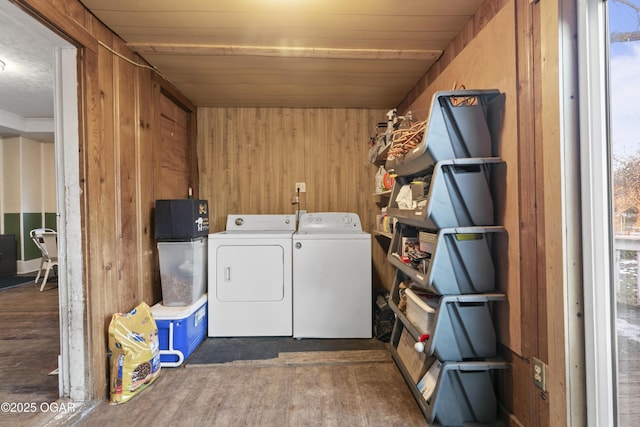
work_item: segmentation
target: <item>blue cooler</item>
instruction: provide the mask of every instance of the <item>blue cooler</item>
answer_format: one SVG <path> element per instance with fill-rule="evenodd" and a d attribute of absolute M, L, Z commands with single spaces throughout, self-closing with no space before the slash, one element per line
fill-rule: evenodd
<path fill-rule="evenodd" d="M 199 345 L 207 334 L 207 294 L 205 293 L 192 305 L 177 307 L 165 306 L 160 303 L 154 305 L 151 310 L 158 329 L 158 334 L 160 350 L 160 361 L 162 367 L 178 367 L 188 358 Z"/>

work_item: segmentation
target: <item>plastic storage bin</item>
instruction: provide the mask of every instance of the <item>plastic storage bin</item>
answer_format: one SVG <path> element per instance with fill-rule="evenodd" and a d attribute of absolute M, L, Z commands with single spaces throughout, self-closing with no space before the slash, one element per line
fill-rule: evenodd
<path fill-rule="evenodd" d="M 438 297 L 424 301 L 415 293 L 407 288 L 407 308 L 405 316 L 407 321 L 403 322 L 406 329 L 412 330 L 412 335 L 417 337 L 426 334 L 426 339 L 424 343 L 424 353 L 428 356 L 434 355 L 440 360 L 460 361 L 495 357 L 497 350 L 497 341 L 495 329 L 493 323 L 493 302 L 506 300 L 505 294 L 453 295 Z"/>
<path fill-rule="evenodd" d="M 438 298 L 429 296 L 424 294 L 419 291 L 415 291 L 411 289 L 406 289 L 406 317 L 416 328 L 420 334 L 431 333 L 433 329 L 438 306 Z"/>
<path fill-rule="evenodd" d="M 169 199 L 165 200 L 156 200 L 155 213 L 155 237 L 159 240 L 172 240 L 189 239 L 201 237 L 206 237 L 209 233 L 209 225 L 208 204 L 208 200 L 182 199 Z"/>
<path fill-rule="evenodd" d="M 491 166 L 505 162 L 498 158 L 461 159 L 440 161 L 417 176 L 397 176 L 387 210 L 388 215 L 396 217 L 400 222 L 429 229 L 472 226 L 484 226 L 495 225 L 493 196 L 491 189 L 492 179 Z M 428 182 L 428 193 L 425 198 L 416 200 L 412 199 L 411 183 L 416 180 Z"/>
<path fill-rule="evenodd" d="M 496 285 L 496 266 L 495 259 L 500 259 L 495 255 L 496 248 L 506 249 L 506 244 L 497 245 L 496 239 L 506 239 L 507 234 L 504 228 L 499 226 L 446 228 L 441 229 L 436 232 L 424 231 L 405 225 L 398 225 L 389 248 L 388 259 L 391 264 L 402 271 L 421 287 L 435 294 L 442 295 L 494 292 Z M 401 254 L 403 250 L 402 243 L 406 238 L 418 238 L 420 258 L 404 262 Z"/>
<path fill-rule="evenodd" d="M 170 307 L 160 304 L 155 305 L 150 309 L 157 325 L 160 350 L 160 358 L 161 366 L 174 367 L 180 366 L 195 350 L 207 335 L 207 298 L 206 293 L 193 304 L 185 307 Z"/>
<path fill-rule="evenodd" d="M 505 100 L 498 90 L 462 90 L 460 91 L 438 92 L 433 96 L 423 139 L 421 143 L 401 157 L 387 160 L 385 168 L 400 175 L 410 175 L 414 174 L 428 165 L 441 160 L 460 158 L 493 157 L 492 138 L 489 126 L 489 115 L 493 108 L 500 109 Z"/>
<path fill-rule="evenodd" d="M 470 423 L 488 424 L 496 422 L 498 418 L 498 410 L 493 378 L 494 370 L 509 368 L 506 362 L 444 362 L 436 361 L 429 369 L 417 385 L 418 389 L 426 403 L 425 412 L 427 422 L 439 425 L 454 426 L 460 426 Z"/>
<path fill-rule="evenodd" d="M 159 256 L 163 306 L 186 306 L 194 304 L 205 292 L 207 275 L 207 241 L 205 237 L 188 241 L 157 242 Z"/>

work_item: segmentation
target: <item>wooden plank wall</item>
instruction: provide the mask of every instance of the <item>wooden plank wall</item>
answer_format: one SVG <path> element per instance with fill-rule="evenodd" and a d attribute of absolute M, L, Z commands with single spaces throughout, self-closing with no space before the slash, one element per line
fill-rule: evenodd
<path fill-rule="evenodd" d="M 178 106 L 166 95 L 160 94 L 160 138 L 157 145 L 158 152 L 157 161 L 158 174 L 162 181 L 156 189 L 157 199 L 187 198 L 190 178 L 190 170 L 189 119 L 189 113 Z"/>
<path fill-rule="evenodd" d="M 364 228 L 368 231 L 374 230 L 375 216 L 379 209 L 373 197 L 375 166 L 368 162 L 368 142 L 371 131 L 379 121 L 384 121 L 386 110 L 348 109 L 244 108 L 199 108 L 197 134 L 201 197 L 209 200 L 211 232 L 223 231 L 227 214 L 293 214 L 297 207 L 291 203 L 295 195 L 295 182 L 305 182 L 307 192 L 300 195 L 300 208 L 310 212 L 331 211 L 355 212 L 359 214 Z M 377 239 L 372 239 L 376 285 L 390 287 L 391 271 L 386 262 L 386 250 Z"/>
<path fill-rule="evenodd" d="M 112 313 L 127 312 L 143 301 L 151 305 L 161 300 L 160 289 L 154 270 L 157 263 L 152 214 L 158 188 L 166 188 L 162 180 L 162 169 L 155 166 L 167 163 L 162 158 L 174 156 L 172 152 L 160 151 L 156 141 L 160 141 L 160 103 L 164 96 L 173 102 L 178 101 L 186 111 L 186 130 L 193 133 L 195 120 L 195 107 L 149 69 L 136 66 L 130 62 L 145 63 L 140 57 L 132 53 L 120 39 L 94 17 L 77 0 L 17 0 L 18 4 L 78 47 L 79 63 L 80 145 L 83 230 L 85 261 L 84 273 L 87 298 L 87 347 L 91 353 L 93 386 L 92 395 L 99 399 L 108 395 L 107 332 Z M 192 174 L 187 166 L 174 167 L 188 178 L 178 177 L 197 189 L 197 174 Z M 180 188 L 162 192 L 162 197 L 186 198 L 187 185 Z M 183 142 L 194 152 L 193 136 L 182 133 Z M 180 157 L 192 162 L 196 154 Z"/>

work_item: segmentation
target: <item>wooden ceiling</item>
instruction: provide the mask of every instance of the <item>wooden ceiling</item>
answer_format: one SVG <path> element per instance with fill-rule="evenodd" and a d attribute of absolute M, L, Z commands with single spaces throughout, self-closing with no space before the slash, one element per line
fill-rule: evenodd
<path fill-rule="evenodd" d="M 408 0 L 400 2 L 387 0 L 146 0 L 81 0 L 91 11 L 199 107 L 244 107 L 353 108 L 390 108 L 399 104 L 485 0 Z"/>

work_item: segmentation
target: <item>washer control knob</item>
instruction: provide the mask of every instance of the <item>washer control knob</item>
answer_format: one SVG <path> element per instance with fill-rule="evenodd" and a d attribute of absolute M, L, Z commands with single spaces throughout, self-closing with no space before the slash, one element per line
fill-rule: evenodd
<path fill-rule="evenodd" d="M 300 249 L 302 246 L 303 245 L 299 242 L 296 242 L 295 247 L 296 249 Z"/>
<path fill-rule="evenodd" d="M 235 224 L 238 226 L 242 226 L 244 224 L 244 220 L 242 218 L 239 218 L 235 219 Z"/>
<path fill-rule="evenodd" d="M 343 220 L 345 224 L 350 224 L 352 221 L 353 220 L 351 216 L 345 216 L 344 215 Z"/>

